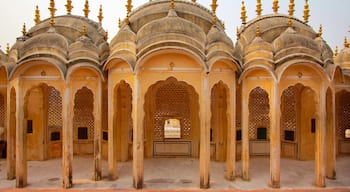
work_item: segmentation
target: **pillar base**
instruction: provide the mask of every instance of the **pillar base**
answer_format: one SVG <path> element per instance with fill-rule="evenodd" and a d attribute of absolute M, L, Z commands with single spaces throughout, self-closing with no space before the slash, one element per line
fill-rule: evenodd
<path fill-rule="evenodd" d="M 225 176 L 226 180 L 230 181 L 234 181 L 235 180 L 235 176 L 233 175 L 227 175 Z"/>
<path fill-rule="evenodd" d="M 270 182 L 269 186 L 272 188 L 277 189 L 281 188 L 280 187 L 280 182 L 278 181 L 272 181 L 274 182 Z"/>
<path fill-rule="evenodd" d="M 327 179 L 336 180 L 336 172 L 334 171 L 333 170 L 332 174 L 327 175 L 326 179 L 327 177 Z"/>
<path fill-rule="evenodd" d="M 134 179 L 133 184 L 135 189 L 142 189 L 143 187 L 143 178 L 140 177 L 138 180 L 139 181 L 135 181 Z"/>
<path fill-rule="evenodd" d="M 200 185 L 200 189 L 209 189 L 210 188 L 210 184 L 209 183 L 205 184 L 201 182 Z"/>

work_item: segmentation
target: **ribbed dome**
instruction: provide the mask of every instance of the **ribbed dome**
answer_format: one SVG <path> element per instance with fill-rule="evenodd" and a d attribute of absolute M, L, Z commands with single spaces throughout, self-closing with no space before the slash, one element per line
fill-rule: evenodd
<path fill-rule="evenodd" d="M 273 69 L 274 67 L 274 61 L 273 46 L 269 43 L 264 40 L 259 36 L 258 36 L 256 37 L 255 37 L 251 44 L 248 45 L 244 51 L 245 65 L 244 67 L 248 67 L 257 64 L 261 65 L 262 64 L 267 66 Z"/>
<path fill-rule="evenodd" d="M 232 47 L 233 47 L 233 45 L 232 41 L 226 34 L 223 29 L 219 28 L 218 26 L 214 25 L 209 32 L 207 36 L 207 40 L 209 45 L 213 43 L 215 43 L 220 42 Z"/>
<path fill-rule="evenodd" d="M 60 58 L 64 61 L 67 55 L 68 45 L 69 45 L 67 40 L 65 37 L 58 33 L 52 28 L 48 32 L 39 34 L 26 40 L 23 45 L 19 51 L 21 60 L 32 55 L 49 54 L 55 55 L 55 56 Z"/>
<path fill-rule="evenodd" d="M 331 64 L 335 63 L 333 61 L 333 52 L 329 45 L 322 39 L 324 38 L 319 37 L 318 36 L 315 40 L 318 45 L 321 52 L 321 56 L 323 61 L 324 61 L 325 64 Z"/>
<path fill-rule="evenodd" d="M 344 47 L 340 52 L 337 57 L 336 56 L 335 63 L 340 66 L 341 66 L 341 68 L 345 69 L 350 70 L 350 48 L 348 47 Z"/>
<path fill-rule="evenodd" d="M 74 63 L 77 61 L 81 60 L 85 60 L 90 62 L 96 65 L 100 65 L 99 58 L 100 51 L 98 47 L 95 46 L 91 39 L 85 36 L 81 36 L 83 37 L 78 38 L 76 42 L 71 44 L 69 47 L 68 51 L 69 53 L 69 60 L 70 64 Z"/>
<path fill-rule="evenodd" d="M 283 63 L 286 59 L 290 59 L 292 57 L 297 58 L 295 57 L 303 58 L 307 57 L 319 62 L 322 60 L 321 56 L 321 52 L 319 47 L 315 40 L 307 36 L 300 34 L 298 34 L 295 30 L 290 27 L 278 37 L 273 42 L 273 43 L 275 54 L 275 58 L 276 64 Z"/>

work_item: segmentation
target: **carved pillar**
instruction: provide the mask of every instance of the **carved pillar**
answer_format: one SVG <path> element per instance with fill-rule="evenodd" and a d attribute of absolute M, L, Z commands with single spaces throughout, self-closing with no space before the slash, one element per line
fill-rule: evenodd
<path fill-rule="evenodd" d="M 270 102 L 271 118 L 270 140 L 270 186 L 273 188 L 279 188 L 280 186 L 280 154 L 281 148 L 280 127 L 280 119 L 281 115 L 280 104 L 280 98 L 278 90 L 278 86 L 275 82 L 274 86 L 273 91 Z"/>
<path fill-rule="evenodd" d="M 230 106 L 228 107 L 230 116 L 229 118 L 230 120 L 228 126 L 227 141 L 228 141 L 227 145 L 226 166 L 226 179 L 232 181 L 235 179 L 235 174 L 236 148 L 236 77 L 236 73 L 233 73 L 232 90 L 228 90 L 229 92 L 229 102 Z"/>
<path fill-rule="evenodd" d="M 101 122 L 102 116 L 102 83 L 100 79 L 98 82 L 97 92 L 95 93 L 94 104 L 94 122 L 95 126 L 94 137 L 94 177 L 95 181 L 98 181 L 102 179 L 102 161 L 101 157 L 102 147 L 102 120 Z"/>
<path fill-rule="evenodd" d="M 27 184 L 27 155 L 26 150 L 27 152 L 26 143 L 26 128 L 24 118 L 24 98 L 22 94 L 21 82 L 17 82 L 16 85 L 16 139 L 16 187 L 18 188 L 22 188 L 26 186 Z"/>
<path fill-rule="evenodd" d="M 16 107 L 16 100 L 15 89 L 13 88 L 8 88 L 7 93 L 7 124 L 6 126 L 8 130 L 7 133 L 7 178 L 8 180 L 12 180 L 16 178 L 16 126 L 16 113 L 15 115 Z"/>
<path fill-rule="evenodd" d="M 200 128 L 201 126 L 200 137 L 200 188 L 205 189 L 209 188 L 210 186 L 210 113 L 210 100 L 208 80 L 208 75 L 204 75 L 203 80 L 202 94 L 200 108 Z"/>
<path fill-rule="evenodd" d="M 114 92 L 114 85 L 111 79 L 113 78 L 108 78 L 108 158 L 109 178 L 111 180 L 115 180 L 118 178 L 117 173 L 117 157 L 116 148 L 117 150 L 116 143 L 116 131 L 114 128 L 114 113 L 115 109 Z"/>
<path fill-rule="evenodd" d="M 143 105 L 141 92 L 140 85 L 140 78 L 138 74 L 135 74 L 135 79 L 133 93 L 132 113 L 134 129 L 133 130 L 133 184 L 136 189 L 140 189 L 143 187 L 144 177 L 144 139 L 143 116 Z"/>
<path fill-rule="evenodd" d="M 316 152 L 315 156 L 315 174 L 316 180 L 315 182 L 316 186 L 321 187 L 325 187 L 325 177 L 326 155 L 326 128 L 327 124 L 326 119 L 326 96 L 325 85 L 322 85 L 321 92 L 320 90 L 319 97 L 319 124 L 317 128 L 316 129 L 316 143 L 315 148 Z"/>
<path fill-rule="evenodd" d="M 66 84 L 63 97 L 62 108 L 62 136 L 63 134 L 62 143 L 62 174 L 63 188 L 71 188 L 73 184 L 72 181 L 72 175 L 73 153 L 73 101 L 72 97 L 71 88 L 68 84 L 67 86 Z"/>
<path fill-rule="evenodd" d="M 327 149 L 327 178 L 330 179 L 336 179 L 336 172 L 335 168 L 336 162 L 336 136 L 335 115 L 336 111 L 335 104 L 335 92 L 330 89 L 327 92 Z"/>
<path fill-rule="evenodd" d="M 248 105 L 249 99 L 249 94 L 245 87 L 244 86 L 244 79 L 242 82 L 242 114 L 242 120 L 241 124 L 242 128 L 242 173 L 242 179 L 248 181 L 249 179 L 249 129 L 248 125 L 249 125 L 248 119 L 249 115 Z"/>

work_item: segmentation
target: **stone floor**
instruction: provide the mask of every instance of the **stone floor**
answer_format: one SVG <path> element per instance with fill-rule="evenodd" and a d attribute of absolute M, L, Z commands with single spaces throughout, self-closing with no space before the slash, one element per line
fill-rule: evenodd
<path fill-rule="evenodd" d="M 152 191 L 157 190 L 188 190 L 190 191 L 199 189 L 199 163 L 198 159 L 184 158 L 155 158 L 145 160 L 145 182 L 144 189 Z M 217 191 L 226 190 L 269 190 L 269 157 L 260 157 L 258 158 L 251 158 L 250 165 L 250 182 L 240 179 L 241 162 L 236 162 L 238 179 L 237 177 L 235 181 L 231 182 L 224 179 L 225 167 L 225 163 L 215 162 L 211 162 L 210 182 L 211 190 Z M 103 180 L 96 182 L 91 180 L 93 173 L 93 157 L 75 157 L 73 164 L 73 182 L 75 190 L 90 189 L 111 190 L 115 189 L 128 191 L 133 189 L 132 184 L 132 162 L 118 163 L 118 173 L 119 179 L 115 181 L 109 181 L 107 178 L 107 162 L 103 160 Z M 299 161 L 287 159 L 281 159 L 281 189 L 286 191 L 293 189 L 302 190 L 314 190 L 318 191 L 320 189 L 313 185 L 314 179 L 314 161 Z M 61 159 L 56 159 L 45 161 L 32 161 L 28 162 L 28 185 L 25 190 L 50 189 L 56 190 L 61 188 Z M 337 160 L 337 180 L 326 180 L 327 188 L 336 191 L 350 190 L 350 157 L 339 157 Z M 14 191 L 15 185 L 15 180 L 10 181 L 6 180 L 6 162 L 3 158 L 0 162 L 0 191 Z"/>

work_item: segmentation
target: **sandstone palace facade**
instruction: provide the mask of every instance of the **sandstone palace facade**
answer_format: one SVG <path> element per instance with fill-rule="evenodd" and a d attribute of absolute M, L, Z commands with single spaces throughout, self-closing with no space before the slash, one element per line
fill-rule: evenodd
<path fill-rule="evenodd" d="M 102 27 L 102 8 L 97 22 L 88 18 L 89 9 L 86 5 L 84 16 L 71 15 L 72 2 L 67 0 L 67 15 L 55 15 L 55 3 L 50 0 L 50 18 L 41 20 L 38 8 L 35 17 L 36 25 L 28 30 L 24 29 L 15 44 L 0 54 L 0 124 L 5 134 L 4 140 L 7 145 L 7 179 L 16 179 L 16 187 L 25 187 L 27 183 L 27 161 L 62 158 L 62 179 L 64 188 L 72 188 L 73 166 L 73 156 L 92 155 L 94 160 L 94 180 L 101 180 L 103 159 L 108 161 L 108 175 L 111 180 L 118 179 L 117 165 L 119 161 L 132 161 L 133 187 L 142 189 L 144 181 L 144 159 L 156 157 L 186 157 L 199 159 L 199 184 L 201 188 L 210 188 L 210 161 L 225 161 L 226 171 L 222 173 L 229 180 L 234 180 L 237 170 L 236 161 L 242 161 L 241 176 L 245 181 L 250 179 L 250 157 L 264 155 L 270 158 L 270 187 L 280 188 L 281 157 L 299 160 L 314 160 L 316 186 L 325 187 L 325 178 L 335 178 L 336 156 L 350 154 L 350 47 L 345 38 L 344 48 L 333 52 L 322 37 L 322 28 L 315 30 L 308 25 L 309 9 L 306 0 L 303 20 L 294 17 L 294 0 L 290 1 L 288 14 L 278 13 L 278 0 L 272 0 L 273 13 L 261 15 L 261 2 L 257 0 L 257 17 L 246 22 L 246 8 L 242 1 L 242 25 L 237 30 L 236 44 L 226 35 L 224 23 L 216 17 L 217 1 L 213 0 L 210 11 L 194 0 L 152 0 L 133 10 L 131 0 L 127 0 L 127 17 L 120 22 L 120 30 L 109 43 L 106 31 Z"/>

